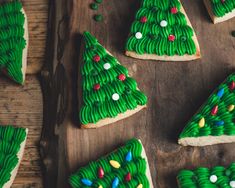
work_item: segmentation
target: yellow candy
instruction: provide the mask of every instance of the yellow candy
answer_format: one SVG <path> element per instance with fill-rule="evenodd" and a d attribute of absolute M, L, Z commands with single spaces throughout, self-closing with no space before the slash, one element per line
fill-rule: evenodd
<path fill-rule="evenodd" d="M 103 188 L 103 186 L 101 185 L 97 188 Z"/>
<path fill-rule="evenodd" d="M 143 188 L 143 186 L 144 185 L 140 184 L 136 187 L 139 188 Z"/>
<path fill-rule="evenodd" d="M 199 124 L 200 129 L 201 128 L 205 126 L 205 118 L 201 118 L 198 124 Z"/>
<path fill-rule="evenodd" d="M 230 105 L 229 107 L 228 105 L 228 111 L 233 111 L 235 106 L 234 105 Z"/>
<path fill-rule="evenodd" d="M 110 165 L 115 168 L 117 169 L 120 168 L 121 165 L 116 161 L 114 160 L 110 160 Z"/>

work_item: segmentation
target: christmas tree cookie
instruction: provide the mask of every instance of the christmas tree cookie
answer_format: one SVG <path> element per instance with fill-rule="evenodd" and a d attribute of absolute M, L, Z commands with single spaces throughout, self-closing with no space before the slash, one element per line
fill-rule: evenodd
<path fill-rule="evenodd" d="M 187 16 L 179 0 L 142 0 L 141 6 L 136 15 L 135 20 L 132 25 L 128 40 L 126 46 L 126 55 L 136 58 L 143 59 L 149 59 L 167 61 L 187 61 L 196 59 L 200 58 L 200 51 L 198 41 L 196 37 L 195 33 Z"/>
<path fill-rule="evenodd" d="M 79 67 L 80 76 L 79 80 L 82 80 L 82 85 L 79 89 L 79 97 L 82 96 L 82 102 L 80 99 L 80 120 L 83 128 L 97 128 L 120 120 L 132 115 L 146 107 L 147 97 L 138 89 L 136 81 L 128 75 L 128 70 L 119 63 L 117 59 L 112 56 L 105 48 L 98 43 L 97 39 L 88 32 L 84 32 L 83 51 L 81 54 L 81 63 Z"/>
<path fill-rule="evenodd" d="M 69 178 L 70 183 L 73 188 L 109 188 L 107 187 L 116 188 L 153 188 L 153 186 L 150 172 L 146 154 L 140 140 L 134 139 L 128 141 L 124 146 L 118 149 L 106 156 L 96 161 L 90 163 L 85 167 L 81 168 Z"/>
<path fill-rule="evenodd" d="M 184 146 L 188 145 L 197 146 L 211 145 L 215 144 L 235 142 L 235 74 L 231 74 L 224 83 L 222 83 L 208 99 L 204 105 L 200 109 L 192 118 L 188 123 L 180 135 L 178 142 Z"/>
<path fill-rule="evenodd" d="M 204 3 L 212 20 L 214 24 L 222 22 L 232 18 L 235 16 L 235 0 L 204 0 Z"/>
<path fill-rule="evenodd" d="M 3 3 L 0 3 L 0 13 L 1 17 L 0 26 L 0 66 L 2 73 L 6 74 L 10 78 L 19 84 L 23 84 L 25 77 L 27 57 L 27 44 L 28 38 L 27 19 L 26 15 L 20 2 L 15 0 Z"/>
<path fill-rule="evenodd" d="M 10 188 L 14 180 L 16 175 L 22 158 L 27 136 L 28 130 L 23 128 L 17 128 L 10 126 L 0 126 L 0 154 L 1 152 L 0 159 L 0 187 L 3 188 Z"/>
<path fill-rule="evenodd" d="M 227 168 L 226 168 L 222 166 L 217 166 L 211 169 L 200 167 L 195 170 L 181 170 L 177 177 L 179 188 L 235 188 L 235 163 L 233 163 Z"/>

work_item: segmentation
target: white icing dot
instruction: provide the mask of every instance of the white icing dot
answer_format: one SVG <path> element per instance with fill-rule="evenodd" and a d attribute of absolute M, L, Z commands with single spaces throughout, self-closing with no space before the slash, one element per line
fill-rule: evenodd
<path fill-rule="evenodd" d="M 135 36 L 137 39 L 141 39 L 142 37 L 142 33 L 141 32 L 137 32 L 135 35 Z"/>
<path fill-rule="evenodd" d="M 107 70 L 111 68 L 111 65 L 109 63 L 105 63 L 103 66 L 105 70 Z"/>
<path fill-rule="evenodd" d="M 213 183 L 215 183 L 217 180 L 218 179 L 216 175 L 212 175 L 211 177 L 210 175 L 210 181 Z"/>
<path fill-rule="evenodd" d="M 230 181 L 230 186 L 231 188 L 235 188 L 235 181 Z"/>
<path fill-rule="evenodd" d="M 168 24 L 166 20 L 162 20 L 160 23 L 161 28 L 162 27 L 166 27 Z"/>
<path fill-rule="evenodd" d="M 119 98 L 119 94 L 115 93 L 112 95 L 112 99 L 115 101 L 119 100 L 120 96 Z"/>

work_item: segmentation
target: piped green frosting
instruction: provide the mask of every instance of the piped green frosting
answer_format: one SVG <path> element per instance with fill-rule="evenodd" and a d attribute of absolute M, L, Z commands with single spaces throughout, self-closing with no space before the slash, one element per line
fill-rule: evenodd
<path fill-rule="evenodd" d="M 231 184 L 232 185 L 234 185 L 235 177 L 235 163 L 233 163 L 227 168 L 226 168 L 222 166 L 217 166 L 211 169 L 202 167 L 198 168 L 195 170 L 181 170 L 177 177 L 179 188 L 232 188 Z"/>
<path fill-rule="evenodd" d="M 22 60 L 23 50 L 26 46 L 26 42 L 24 38 L 24 26 L 25 18 L 23 13 L 22 12 L 22 4 L 17 0 L 14 1 L 5 3 L 4 3 L 0 5 L 0 17 L 1 15 L 0 24 L 0 67 L 2 71 L 15 81 L 20 84 L 22 84 L 24 80 L 23 81 L 22 64 Z"/>
<path fill-rule="evenodd" d="M 0 159 L 0 187 L 3 187 L 5 183 L 9 181 L 11 177 L 11 173 L 16 166 L 19 162 L 18 156 L 17 155 L 20 150 L 20 146 L 22 142 L 26 139 L 26 130 L 23 128 L 15 128 L 11 126 L 0 126 L 0 154 L 1 152 Z"/>
<path fill-rule="evenodd" d="M 102 119 L 108 118 L 114 118 L 119 114 L 134 109 L 139 105 L 145 105 L 147 102 L 147 98 L 142 92 L 137 89 L 137 84 L 135 80 L 128 75 L 128 70 L 118 62 L 118 60 L 108 53 L 102 45 L 98 43 L 97 39 L 88 32 L 84 32 L 85 49 L 83 55 L 83 64 L 81 69 L 82 79 L 83 101 L 83 105 L 80 111 L 80 119 L 82 124 L 95 123 Z M 118 94 L 119 98 L 118 100 L 113 100 L 113 94 Z M 95 56 L 98 56 L 100 60 L 97 62 L 93 61 Z M 97 90 L 93 89 L 96 84 L 99 84 L 100 88 Z M 119 77 L 121 75 L 125 76 L 125 80 L 120 80 Z M 110 66 L 109 70 L 104 68 L 105 64 Z"/>
<path fill-rule="evenodd" d="M 180 138 L 191 137 L 197 137 L 206 136 L 213 135 L 211 136 L 230 135 L 235 135 L 235 107 L 234 109 L 235 101 L 235 74 L 231 74 L 225 81 L 225 82 L 220 85 L 211 95 L 206 102 L 192 118 L 188 123 L 180 135 Z"/>
<path fill-rule="evenodd" d="M 142 0 L 142 4 L 135 17 L 135 20 L 131 26 L 130 35 L 127 41 L 126 46 L 126 51 L 133 51 L 140 55 L 145 54 L 154 54 L 160 56 L 166 55 L 169 56 L 179 55 L 182 56 L 186 54 L 191 55 L 196 54 L 196 46 L 192 38 L 194 34 L 193 30 L 187 23 L 186 17 L 181 11 L 181 3 L 177 0 Z M 161 27 L 161 21 L 167 21 L 167 27 Z M 140 32 L 142 34 L 142 38 L 138 39 L 135 34 Z M 174 35 L 174 40 L 169 40 L 170 35 Z"/>
<path fill-rule="evenodd" d="M 235 0 L 211 0 L 212 9 L 214 13 L 217 17 L 222 17 L 226 14 L 232 12 L 235 8 Z"/>
<path fill-rule="evenodd" d="M 70 183 L 73 188 L 98 188 L 100 185 L 104 188 L 112 187 L 113 180 L 116 178 L 119 180 L 118 188 L 135 188 L 142 183 L 143 188 L 149 188 L 150 186 L 149 181 L 146 175 L 146 167 L 147 163 L 145 159 L 141 155 L 143 149 L 141 143 L 136 139 L 132 139 L 125 144 L 125 146 L 121 147 L 108 155 L 96 161 L 90 163 L 85 167 L 80 168 L 77 172 L 72 175 L 69 180 Z M 109 163 L 112 159 L 120 164 L 120 168 L 115 168 Z M 101 178 L 98 177 L 99 168 L 102 168 L 104 172 L 104 176 Z M 125 177 L 129 172 L 131 175 L 131 180 L 126 182 Z M 90 186 L 86 185 L 81 181 L 85 179 L 91 182 Z M 128 153 L 131 153 L 132 156 L 130 161 L 125 160 Z"/>

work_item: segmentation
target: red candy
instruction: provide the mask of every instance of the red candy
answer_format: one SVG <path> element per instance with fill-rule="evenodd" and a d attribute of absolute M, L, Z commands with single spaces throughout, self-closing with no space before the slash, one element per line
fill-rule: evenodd
<path fill-rule="evenodd" d="M 127 181 L 127 182 L 131 180 L 131 176 L 130 171 L 125 177 L 125 181 Z"/>
<path fill-rule="evenodd" d="M 99 90 L 100 88 L 100 84 L 96 84 L 93 86 L 94 90 Z"/>
<path fill-rule="evenodd" d="M 118 78 L 120 81 L 124 81 L 126 78 L 125 74 L 120 74 L 118 77 Z"/>
<path fill-rule="evenodd" d="M 169 35 L 168 38 L 169 41 L 173 42 L 175 40 L 175 36 L 173 35 Z"/>
<path fill-rule="evenodd" d="M 224 3 L 225 1 L 226 0 L 221 0 L 221 3 Z"/>
<path fill-rule="evenodd" d="M 140 22 L 142 23 L 146 23 L 147 22 L 147 18 L 148 17 L 145 16 L 141 17 Z"/>
<path fill-rule="evenodd" d="M 216 115 L 218 111 L 218 105 L 217 105 L 213 107 L 211 111 L 211 115 Z"/>
<path fill-rule="evenodd" d="M 234 90 L 235 88 L 235 82 L 233 81 L 232 81 L 229 87 L 230 90 Z"/>
<path fill-rule="evenodd" d="M 177 7 L 173 7 L 172 6 L 171 11 L 172 14 L 176 14 L 178 11 Z"/>
<path fill-rule="evenodd" d="M 95 62 L 99 62 L 100 60 L 100 56 L 99 55 L 95 55 L 93 58 L 93 59 Z"/>
<path fill-rule="evenodd" d="M 98 176 L 101 180 L 104 176 L 104 171 L 102 167 L 101 166 L 98 170 Z"/>

